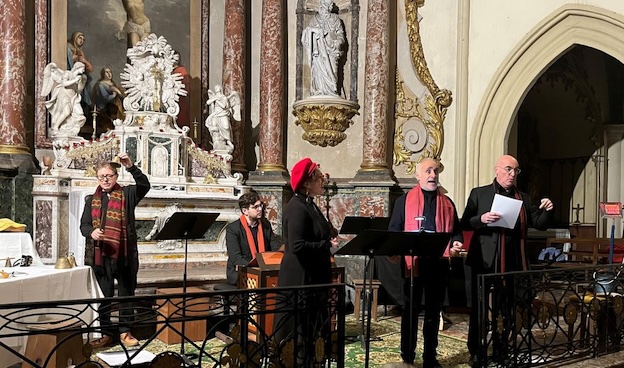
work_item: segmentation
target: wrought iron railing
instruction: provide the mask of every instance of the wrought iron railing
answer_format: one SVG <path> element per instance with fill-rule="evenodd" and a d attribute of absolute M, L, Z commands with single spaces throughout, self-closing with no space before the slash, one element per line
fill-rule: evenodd
<path fill-rule="evenodd" d="M 202 367 L 344 367 L 345 315 L 345 286 L 333 284 L 294 288 L 274 288 L 203 292 L 182 294 L 165 294 L 107 299 L 113 316 L 111 324 L 102 326 L 98 311 L 102 299 L 10 304 L 0 305 L 0 351 L 35 367 L 65 367 L 70 363 L 78 367 L 104 367 L 103 361 L 97 356 L 90 343 L 101 336 L 111 336 L 117 348 L 98 350 L 104 354 L 112 354 L 109 350 L 116 350 L 125 362 L 124 367 L 133 367 L 132 360 L 145 352 L 156 356 L 148 366 L 159 367 L 179 367 L 183 364 Z M 134 335 L 141 340 L 139 346 L 127 348 L 120 343 L 118 327 L 130 326 Z M 135 317 L 132 323 L 122 322 L 117 318 L 125 308 L 131 308 Z"/>
<path fill-rule="evenodd" d="M 512 367 L 527 367 L 594 357 L 620 350 L 624 329 L 624 287 L 620 275 L 623 269 L 622 265 L 602 265 L 590 267 L 553 268 L 533 271 L 482 275 L 478 278 L 479 296 L 478 300 L 480 349 L 478 355 L 481 366 Z"/>

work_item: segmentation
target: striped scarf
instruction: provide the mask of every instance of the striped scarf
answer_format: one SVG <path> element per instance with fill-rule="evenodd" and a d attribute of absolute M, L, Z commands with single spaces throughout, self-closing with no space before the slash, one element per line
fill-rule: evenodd
<path fill-rule="evenodd" d="M 125 207 L 125 197 L 121 186 L 117 183 L 109 194 L 108 204 L 105 214 L 102 210 L 102 189 L 99 185 L 93 196 L 91 209 L 92 223 L 95 229 L 99 228 L 104 230 L 104 239 L 96 242 L 95 253 L 95 265 L 101 265 L 102 256 L 119 259 L 120 255 L 127 256 L 127 237 Z"/>

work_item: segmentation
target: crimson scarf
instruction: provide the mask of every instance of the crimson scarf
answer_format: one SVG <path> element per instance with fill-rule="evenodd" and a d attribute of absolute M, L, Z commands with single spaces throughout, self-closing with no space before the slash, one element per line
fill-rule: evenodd
<path fill-rule="evenodd" d="M 258 232 L 257 236 L 258 240 L 258 248 L 257 248 L 250 228 L 244 215 L 240 215 L 240 221 L 245 231 L 249 248 L 253 258 L 255 258 L 258 249 L 260 253 L 265 252 L 265 247 L 262 224 L 258 220 Z"/>
<path fill-rule="evenodd" d="M 420 231 L 422 221 L 414 218 L 423 216 L 424 208 L 424 196 L 420 186 L 416 185 L 413 189 L 409 191 L 406 197 L 405 208 L 405 216 L 404 231 Z M 435 221 L 436 227 L 436 232 L 452 232 L 454 223 L 454 207 L 450 199 L 443 194 L 438 190 L 436 201 L 436 217 Z M 410 275 L 412 266 L 414 268 L 414 275 L 418 276 L 418 266 L 417 257 L 405 256 L 405 275 Z M 448 258 L 450 240 L 444 255 Z"/>
<path fill-rule="evenodd" d="M 121 254 L 127 255 L 127 238 L 125 208 L 125 197 L 121 186 L 117 183 L 109 194 L 108 204 L 106 214 L 102 214 L 102 198 L 103 192 L 101 186 L 98 186 L 93 196 L 91 210 L 92 224 L 95 229 L 99 228 L 104 230 L 104 239 L 96 243 L 94 264 L 98 266 L 102 266 L 102 255 L 115 259 L 118 259 Z"/>

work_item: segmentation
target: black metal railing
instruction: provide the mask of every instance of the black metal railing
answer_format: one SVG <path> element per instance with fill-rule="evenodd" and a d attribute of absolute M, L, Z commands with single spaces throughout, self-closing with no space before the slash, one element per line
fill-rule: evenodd
<path fill-rule="evenodd" d="M 99 306 L 105 299 L 91 299 L 51 302 L 25 303 L 0 305 L 0 354 L 8 354 L 12 360 L 22 361 L 34 367 L 67 366 L 68 362 L 79 367 L 104 366 L 90 343 L 101 336 L 110 336 L 117 348 L 100 350 L 99 353 L 121 355 L 125 367 L 133 367 L 130 360 L 148 352 L 156 356 L 148 366 L 179 367 L 183 364 L 205 367 L 344 367 L 345 315 L 345 292 L 344 283 L 293 288 L 272 288 L 167 294 L 106 299 L 112 318 L 110 324 L 103 322 L 98 313 L 103 311 Z M 128 348 L 120 344 L 118 329 L 125 326 L 131 327 L 132 333 L 141 340 L 139 346 Z M 129 307 L 134 317 L 132 322 L 125 322 L 117 318 Z"/>
<path fill-rule="evenodd" d="M 620 277 L 623 265 L 599 265 L 601 266 L 554 268 L 533 271 L 480 275 L 478 279 L 478 294 L 480 350 L 478 355 L 481 366 L 514 367 L 527 367 L 594 357 L 621 350 L 624 322 L 624 286 Z"/>

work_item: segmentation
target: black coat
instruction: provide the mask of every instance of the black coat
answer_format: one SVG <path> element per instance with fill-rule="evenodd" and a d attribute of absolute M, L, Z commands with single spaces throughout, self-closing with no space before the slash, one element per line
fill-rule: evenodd
<path fill-rule="evenodd" d="M 137 167 L 133 165 L 126 170 L 132 174 L 136 184 L 122 187 L 126 203 L 125 210 L 126 222 L 127 252 L 130 262 L 133 258 L 132 256 L 137 252 L 137 238 L 135 222 L 135 209 L 139 202 L 149 191 L 151 187 L 150 183 L 146 175 Z M 93 243 L 91 240 L 91 233 L 94 231 L 91 212 L 93 195 L 88 195 L 85 199 L 85 205 L 81 220 L 80 230 L 82 234 L 87 240 L 85 252 L 85 264 L 93 264 Z"/>
<path fill-rule="evenodd" d="M 496 183 L 475 188 L 471 191 L 461 222 L 463 230 L 474 230 L 467 258 L 467 264 L 471 265 L 477 272 L 484 271 L 491 271 L 499 249 L 500 235 L 503 229 L 498 227 L 490 227 L 481 222 L 481 215 L 490 211 L 496 192 Z M 524 211 L 527 224 L 522 235 L 519 215 L 514 229 L 506 231 L 506 238 L 518 246 L 514 248 L 516 252 L 506 255 L 517 258 L 517 269 L 509 269 L 505 271 L 516 271 L 521 269 L 521 265 L 524 259 L 520 259 L 522 255 L 520 251 L 520 238 L 526 239 L 526 231 L 530 226 L 544 231 L 552 223 L 553 217 L 553 211 L 546 211 L 531 205 L 528 194 L 519 192 L 523 203 L 522 210 Z"/>
<path fill-rule="evenodd" d="M 226 243 L 228 258 L 226 271 L 228 284 L 237 285 L 238 275 L 236 267 L 246 265 L 252 260 L 252 256 L 247 238 L 246 232 L 239 219 L 227 225 L 226 230 Z M 279 247 L 279 240 L 273 232 L 270 222 L 266 219 L 262 218 L 261 223 L 263 230 L 264 241 L 265 247 L 265 251 L 276 251 Z"/>
<path fill-rule="evenodd" d="M 283 213 L 283 233 L 285 245 L 285 253 L 280 268 L 278 280 L 278 286 L 293 286 L 331 283 L 331 260 L 330 225 L 314 202 L 308 197 L 297 193 L 288 203 Z"/>

